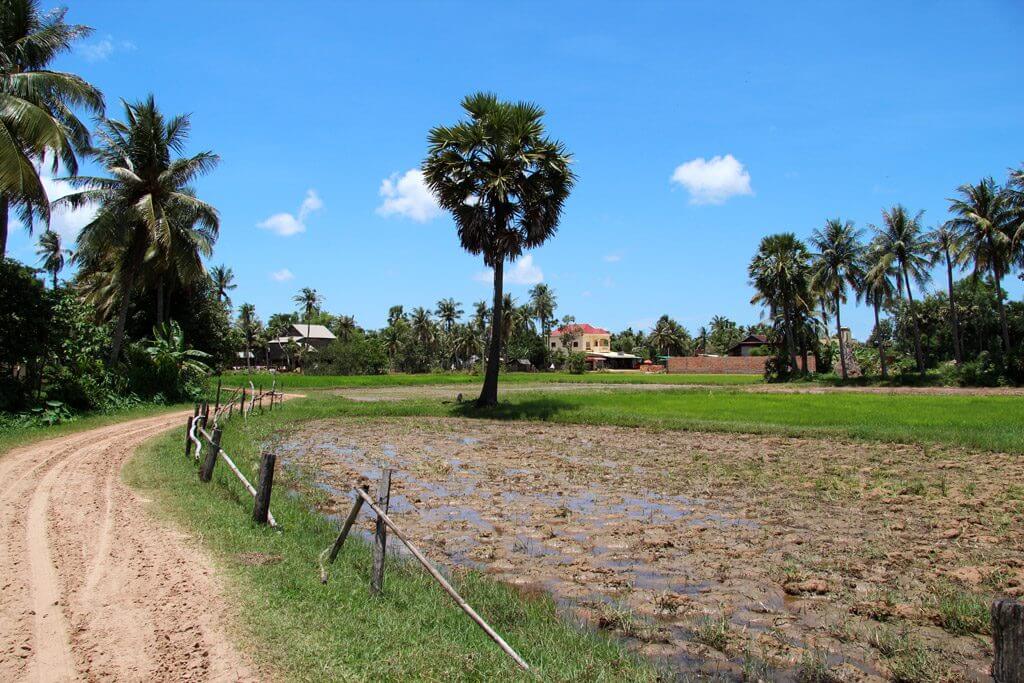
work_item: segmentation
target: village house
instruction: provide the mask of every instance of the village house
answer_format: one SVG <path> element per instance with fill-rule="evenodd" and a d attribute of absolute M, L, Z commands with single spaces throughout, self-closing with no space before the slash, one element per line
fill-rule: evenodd
<path fill-rule="evenodd" d="M 750 356 L 755 349 L 759 349 L 768 345 L 768 341 L 766 335 L 752 334 L 738 342 L 728 349 L 727 355 L 732 356 Z"/>
<path fill-rule="evenodd" d="M 584 323 L 566 325 L 553 330 L 548 339 L 549 349 L 554 353 L 561 351 L 568 353 L 585 353 L 588 366 L 591 370 L 602 369 L 635 369 L 639 364 L 641 359 L 635 355 L 611 350 L 611 333 L 604 329 Z"/>
<path fill-rule="evenodd" d="M 268 341 L 268 347 L 269 357 L 272 364 L 278 364 L 287 360 L 288 354 L 287 348 L 290 342 L 295 342 L 296 347 L 301 353 L 315 352 L 325 347 L 337 338 L 325 325 L 296 323 L 288 326 L 287 334 Z"/>

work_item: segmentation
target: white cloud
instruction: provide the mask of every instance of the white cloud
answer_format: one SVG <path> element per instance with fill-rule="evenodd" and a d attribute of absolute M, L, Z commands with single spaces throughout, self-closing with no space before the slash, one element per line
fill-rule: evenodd
<path fill-rule="evenodd" d="M 616 252 L 605 255 L 603 258 L 604 261 L 610 263 L 616 263 L 622 260 L 622 254 L 617 252 Z"/>
<path fill-rule="evenodd" d="M 504 271 L 504 283 L 518 285 L 534 285 L 543 282 L 544 276 L 541 268 L 533 263 L 533 254 L 527 254 L 516 261 Z M 493 281 L 493 272 L 490 268 L 474 275 L 473 280 L 490 285 Z"/>
<path fill-rule="evenodd" d="M 272 215 L 263 221 L 257 224 L 257 227 L 271 231 L 281 236 L 289 236 L 306 231 L 306 220 L 310 214 L 323 208 L 323 202 L 314 189 L 309 189 L 297 213 L 298 214 L 280 213 Z"/>
<path fill-rule="evenodd" d="M 274 281 L 279 282 L 285 282 L 293 279 L 294 275 L 289 269 L 285 268 L 278 271 L 273 272 L 270 276 Z"/>
<path fill-rule="evenodd" d="M 682 186 L 690 193 L 690 204 L 722 204 L 732 196 L 753 194 L 750 183 L 751 179 L 743 164 L 730 154 L 723 156 L 715 156 L 708 160 L 700 157 L 682 164 L 675 169 L 671 177 L 671 182 Z"/>
<path fill-rule="evenodd" d="M 101 39 L 93 42 L 80 44 L 77 48 L 77 52 L 86 60 L 92 62 L 96 62 L 105 61 L 116 52 L 128 52 L 136 49 L 135 44 L 130 41 L 115 41 L 112 36 L 108 35 Z"/>
<path fill-rule="evenodd" d="M 411 169 L 400 176 L 397 172 L 382 181 L 379 192 L 384 201 L 375 211 L 380 215 L 386 217 L 396 214 L 423 223 L 439 216 L 442 212 L 436 200 L 426 185 L 422 171 L 418 169 Z"/>
<path fill-rule="evenodd" d="M 78 209 L 72 209 L 68 207 L 54 208 L 51 212 L 50 229 L 60 234 L 66 246 L 70 246 L 77 237 L 82 228 L 88 224 L 95 218 L 98 208 L 93 205 Z M 42 175 L 41 179 L 48 198 L 51 202 L 75 191 L 68 183 L 48 176 Z"/>

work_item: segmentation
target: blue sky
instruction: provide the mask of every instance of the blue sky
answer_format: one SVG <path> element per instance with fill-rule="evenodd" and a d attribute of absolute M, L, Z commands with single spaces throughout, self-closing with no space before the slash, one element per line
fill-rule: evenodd
<path fill-rule="evenodd" d="M 866 231 L 893 202 L 924 211 L 928 226 L 940 222 L 955 186 L 1024 163 L 1024 104 L 1019 55 L 1024 9 L 1020 2 L 748 3 L 325 3 L 215 2 L 70 2 L 69 20 L 94 26 L 97 33 L 57 66 L 80 73 L 102 89 L 114 115 L 120 98 L 137 99 L 152 91 L 166 113 L 192 112 L 192 150 L 210 149 L 222 155 L 221 166 L 197 187 L 222 212 L 221 236 L 212 262 L 231 265 L 238 281 L 234 302 L 254 302 L 261 317 L 292 308 L 291 297 L 301 286 L 318 288 L 332 312 L 353 314 L 363 326 L 382 326 L 389 305 L 428 306 L 450 295 L 469 307 L 489 295 L 481 261 L 461 251 L 451 219 L 437 212 L 415 177 L 430 126 L 457 121 L 462 96 L 481 89 L 544 106 L 548 130 L 573 152 L 579 178 L 556 236 L 512 270 L 510 292 L 521 300 L 540 277 L 557 291 L 560 314 L 613 329 L 643 327 L 667 312 L 693 331 L 717 313 L 748 324 L 759 319 L 746 278 L 746 266 L 763 234 L 788 230 L 804 237 L 831 216 L 852 220 Z M 870 332 L 871 312 L 849 306 L 843 313 L 859 338 Z M 31 240 L 15 228 L 9 248 L 14 257 L 34 261 Z M 70 235 L 83 216 L 62 216 L 57 226 Z M 1020 299 L 1022 283 L 1014 277 L 1010 293 Z"/>

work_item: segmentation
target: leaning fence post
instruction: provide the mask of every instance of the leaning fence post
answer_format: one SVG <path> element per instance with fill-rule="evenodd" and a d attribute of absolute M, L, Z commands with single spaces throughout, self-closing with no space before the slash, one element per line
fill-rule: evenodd
<path fill-rule="evenodd" d="M 276 456 L 273 452 L 264 451 L 261 455 L 261 460 L 259 472 L 259 477 L 253 512 L 253 520 L 258 524 L 267 524 L 271 497 Z"/>
<path fill-rule="evenodd" d="M 991 672 L 995 683 L 1024 683 L 1024 604 L 1017 601 L 1006 599 L 993 602 L 991 608 L 991 619 L 994 647 L 994 659 Z"/>
<path fill-rule="evenodd" d="M 222 384 L 222 378 L 218 375 L 218 381 L 216 394 L 215 409 L 215 413 L 219 411 L 220 405 L 221 392 Z"/>
<path fill-rule="evenodd" d="M 245 388 L 243 387 L 241 391 L 240 401 L 239 406 L 241 415 L 244 416 L 245 396 Z"/>
<path fill-rule="evenodd" d="M 195 416 L 188 416 L 186 421 L 185 440 L 185 458 L 190 458 L 192 447 L 191 434 L 193 422 L 196 418 Z"/>
<path fill-rule="evenodd" d="M 199 477 L 200 481 L 205 482 L 211 481 L 212 475 L 220 450 L 220 445 L 222 433 L 222 429 L 218 427 L 214 429 L 210 443 L 210 447 L 207 452 L 199 473 Z"/>
<path fill-rule="evenodd" d="M 386 554 L 387 526 L 379 514 L 376 521 L 373 561 L 370 590 L 372 594 L 378 594 L 382 591 L 385 559 Z M 391 479 L 392 470 L 384 468 L 377 495 L 377 504 L 386 514 L 389 506 Z"/>

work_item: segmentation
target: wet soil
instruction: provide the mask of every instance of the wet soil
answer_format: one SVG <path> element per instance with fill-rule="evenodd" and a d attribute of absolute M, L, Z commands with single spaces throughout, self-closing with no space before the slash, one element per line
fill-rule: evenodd
<path fill-rule="evenodd" d="M 478 568 L 531 594 L 549 592 L 569 611 L 628 640 L 632 647 L 671 666 L 679 674 L 773 680 L 828 673 L 826 680 L 988 680 L 991 651 L 984 615 L 990 598 L 1024 593 L 1024 459 L 1012 455 L 905 445 L 850 443 L 797 438 L 435 418 L 342 419 L 308 423 L 275 446 L 294 480 L 320 492 L 318 505 L 327 515 L 346 515 L 354 482 L 375 482 L 382 466 L 394 468 L 391 508 L 397 523 L 438 563 Z M 361 531 L 369 533 L 372 523 L 364 516 Z"/>

